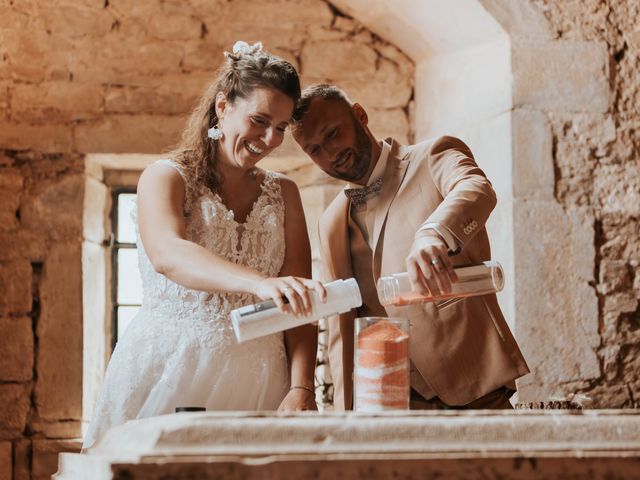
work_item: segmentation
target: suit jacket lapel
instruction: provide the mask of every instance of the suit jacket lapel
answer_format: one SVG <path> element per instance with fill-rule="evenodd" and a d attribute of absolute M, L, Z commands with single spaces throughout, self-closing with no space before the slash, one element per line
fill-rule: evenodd
<path fill-rule="evenodd" d="M 398 143 L 391 139 L 387 139 L 387 142 L 391 143 L 392 147 L 385 170 L 383 184 L 377 202 L 375 202 L 375 212 L 373 234 L 373 250 L 374 266 L 373 271 L 376 276 L 379 274 L 379 268 L 376 268 L 378 247 L 380 239 L 390 206 L 397 193 L 406 173 L 409 162 L 405 150 Z"/>
<path fill-rule="evenodd" d="M 350 249 L 350 235 L 349 231 L 350 215 L 350 201 L 342 192 L 330 205 L 321 219 L 320 226 L 320 238 L 326 242 L 322 247 L 321 251 L 323 256 L 322 262 L 329 270 L 327 280 L 344 279 L 353 277 L 353 270 Z M 353 320 L 356 316 L 352 311 L 340 315 L 329 317 L 329 338 L 328 349 L 331 371 L 334 378 L 336 407 L 340 410 L 347 410 L 351 408 L 352 395 L 353 343 Z"/>
<path fill-rule="evenodd" d="M 321 232 L 321 236 L 325 236 L 327 242 L 322 253 L 328 257 L 324 263 L 330 266 L 331 270 L 330 274 L 331 279 L 344 279 L 352 276 L 351 256 L 349 250 L 349 217 L 350 203 L 348 199 L 345 195 L 340 194 L 338 198 L 330 205 L 328 215 L 333 221 L 323 222 L 321 228 L 325 228 L 326 232 Z"/>

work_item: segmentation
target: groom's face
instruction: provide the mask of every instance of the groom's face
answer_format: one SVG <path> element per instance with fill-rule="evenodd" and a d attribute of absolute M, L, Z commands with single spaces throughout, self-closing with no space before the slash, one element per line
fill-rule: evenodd
<path fill-rule="evenodd" d="M 331 176 L 345 181 L 357 181 L 363 178 L 369 170 L 371 160 L 372 142 L 366 130 L 354 109 L 362 109 L 357 105 L 352 107 L 340 101 L 316 98 L 311 103 L 301 123 L 293 132 L 294 138 L 308 156 L 324 171 Z"/>

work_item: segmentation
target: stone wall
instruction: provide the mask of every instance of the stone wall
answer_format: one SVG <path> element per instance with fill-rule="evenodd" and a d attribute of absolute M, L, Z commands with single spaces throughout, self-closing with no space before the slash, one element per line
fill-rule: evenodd
<path fill-rule="evenodd" d="M 636 0 L 536 1 L 552 26 L 554 36 L 560 41 L 585 42 L 601 46 L 608 58 L 608 96 L 601 107 L 586 111 L 559 114 L 552 110 L 547 113 L 551 129 L 555 175 L 554 196 L 564 211 L 581 225 L 585 254 L 591 256 L 594 268 L 585 275 L 597 297 L 597 328 L 593 327 L 595 360 L 593 372 L 587 372 L 562 386 L 565 392 L 584 393 L 593 399 L 593 406 L 604 408 L 638 407 L 640 402 L 640 84 L 640 4 Z M 591 47 L 588 51 L 575 50 L 573 55 L 577 62 L 595 53 Z M 583 352 L 573 352 L 569 346 L 564 354 L 575 355 L 577 363 L 585 358 Z"/>
<path fill-rule="evenodd" d="M 223 49 L 229 50 L 235 40 L 262 41 L 266 48 L 292 61 L 302 74 L 303 83 L 328 80 L 344 86 L 369 110 L 377 135 L 393 135 L 403 142 L 412 138 L 408 111 L 412 96 L 413 65 L 403 53 L 336 11 L 323 0 L 200 0 L 178 1 L 93 0 L 48 2 L 0 0 L 0 405 L 0 480 L 46 479 L 55 469 L 57 452 L 78 447 L 67 439 L 79 437 L 82 415 L 82 245 L 83 239 L 84 153 L 160 153 L 177 141 L 187 114 L 221 62 Z M 310 226 L 336 189 L 317 187 L 330 181 L 300 155 L 290 139 L 269 165 L 288 172 L 301 184 Z"/>

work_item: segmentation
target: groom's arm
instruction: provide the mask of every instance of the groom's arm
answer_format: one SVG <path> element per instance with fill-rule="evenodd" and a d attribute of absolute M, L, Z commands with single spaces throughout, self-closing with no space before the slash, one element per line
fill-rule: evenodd
<path fill-rule="evenodd" d="M 482 231 L 489 216 L 496 204 L 496 196 L 491 184 L 482 170 L 478 167 L 470 150 L 461 140 L 453 137 L 441 137 L 432 143 L 419 145 L 413 153 L 421 163 L 419 167 L 422 175 L 419 179 L 429 189 L 435 188 L 442 199 L 431 214 L 427 217 L 416 231 L 414 241 L 406 261 L 407 271 L 414 287 L 420 293 L 425 294 L 430 293 L 436 296 L 449 293 L 451 289 L 451 284 L 457 281 L 450 256 L 459 253 L 479 231 Z"/>
<path fill-rule="evenodd" d="M 440 137 L 430 148 L 425 160 L 432 180 L 443 199 L 433 213 L 426 219 L 418 230 L 417 235 L 430 230 L 437 232 L 452 253 L 458 253 L 484 227 L 497 202 L 496 195 L 490 182 L 475 161 L 471 151 L 465 143 L 454 137 Z"/>

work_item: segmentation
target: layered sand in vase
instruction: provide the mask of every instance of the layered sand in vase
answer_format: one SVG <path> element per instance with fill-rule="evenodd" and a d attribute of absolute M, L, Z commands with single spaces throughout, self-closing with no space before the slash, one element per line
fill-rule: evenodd
<path fill-rule="evenodd" d="M 407 409 L 409 405 L 409 382 L 408 367 L 409 339 L 408 335 L 392 323 L 387 321 L 381 321 L 366 328 L 359 333 L 357 341 L 357 351 L 355 373 L 356 409 L 360 411 L 377 411 L 391 409 Z"/>

